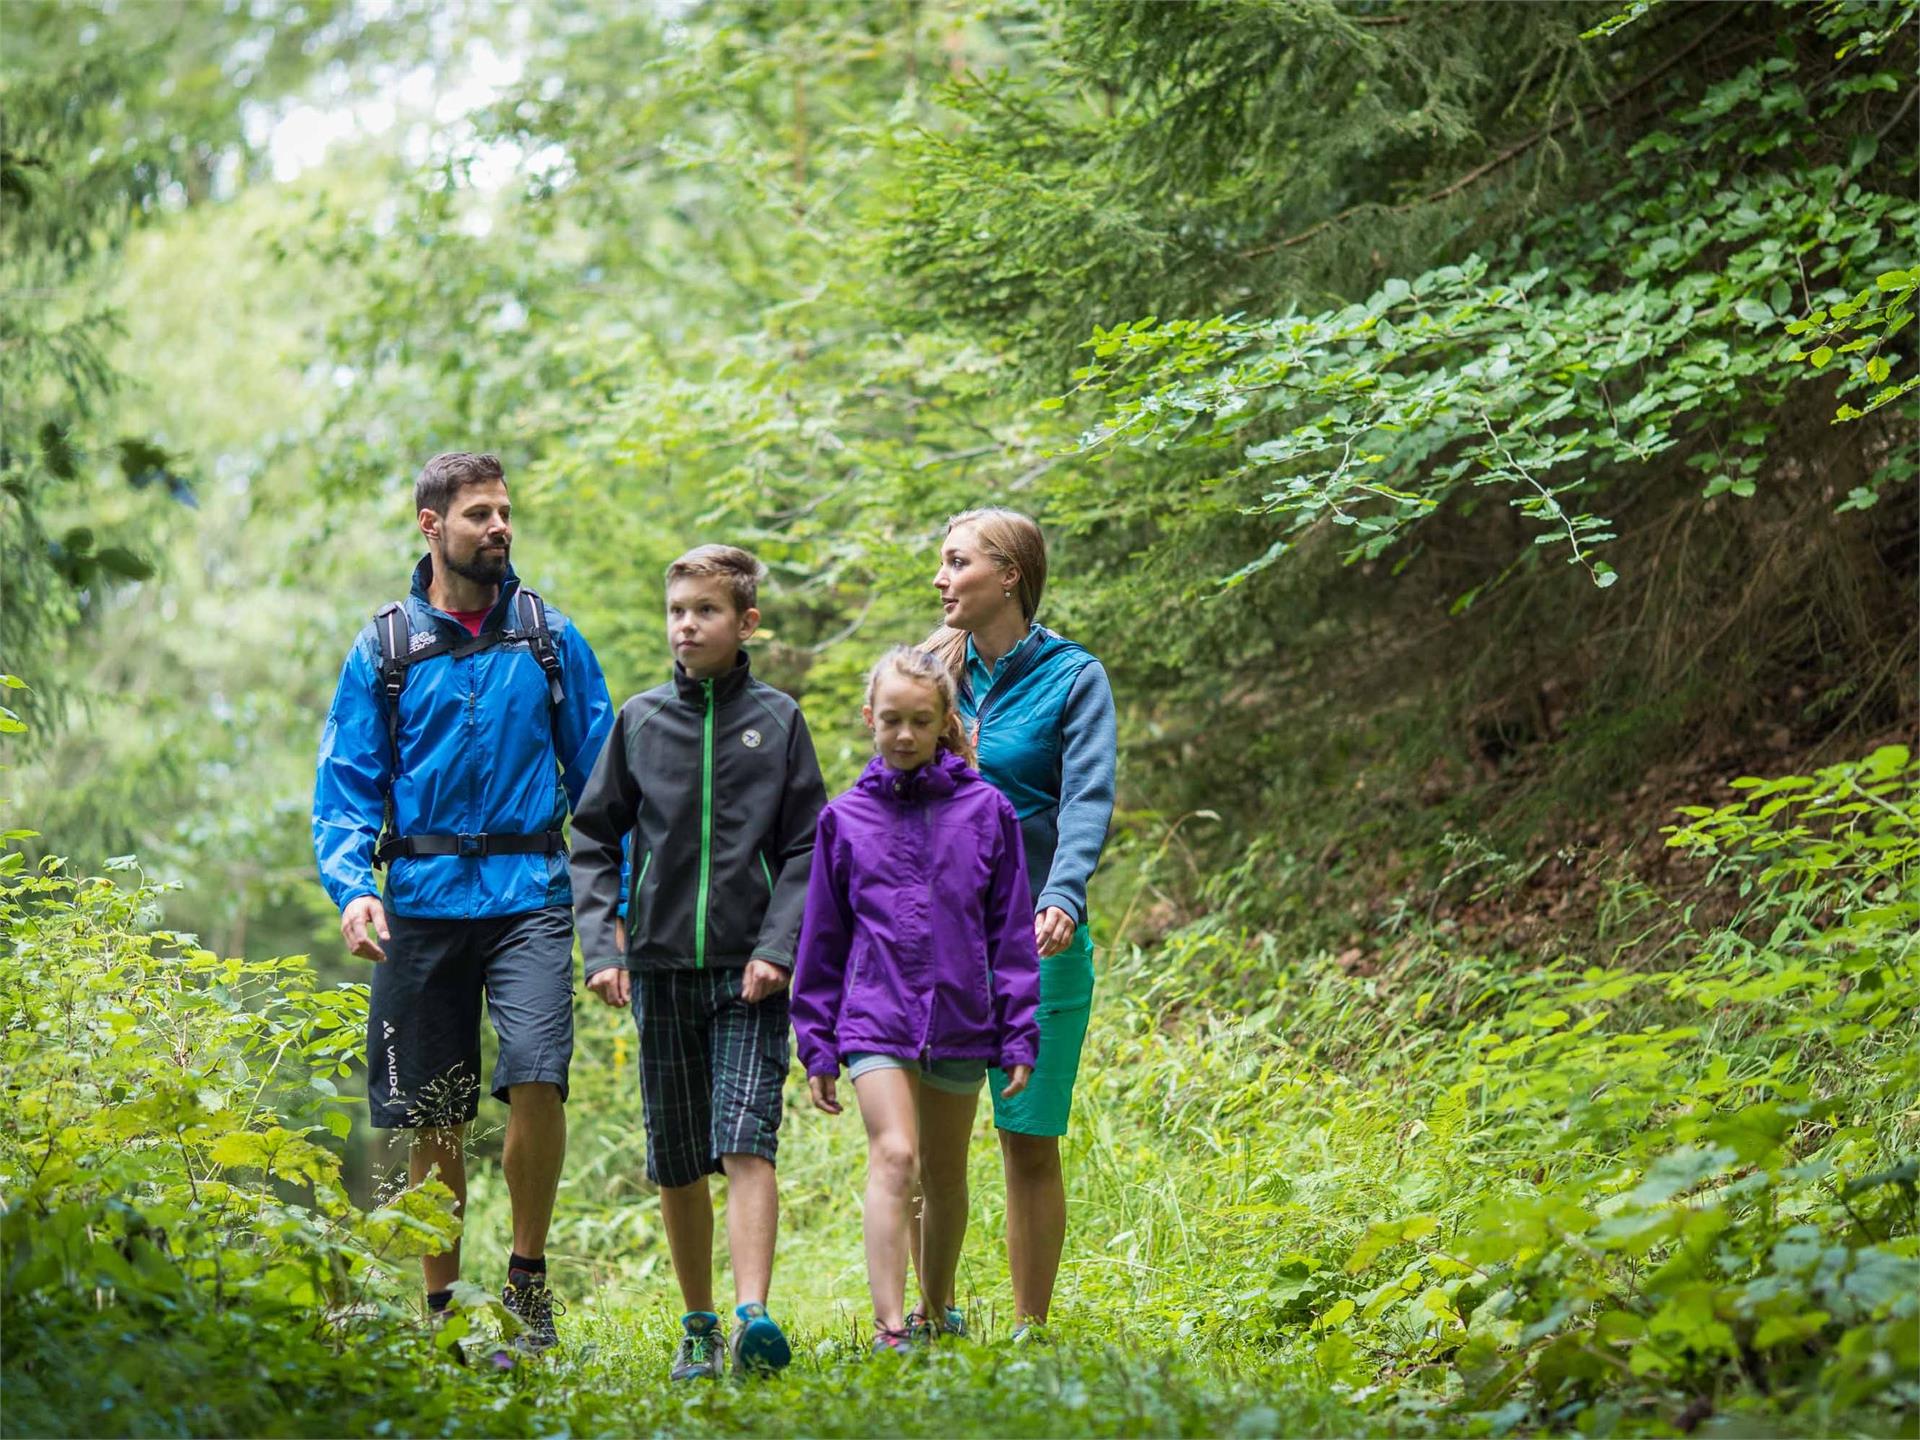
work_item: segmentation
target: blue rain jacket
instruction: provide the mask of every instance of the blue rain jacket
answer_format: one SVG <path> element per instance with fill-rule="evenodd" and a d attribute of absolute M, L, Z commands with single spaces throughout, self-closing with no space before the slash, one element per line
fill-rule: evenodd
<path fill-rule="evenodd" d="M 336 907 L 381 890 L 374 880 L 374 854 L 391 788 L 395 834 L 534 833 L 560 828 L 571 804 L 577 804 L 612 724 L 613 712 L 601 669 L 586 640 L 551 604 L 546 617 L 561 664 L 565 700 L 555 711 L 544 671 L 525 643 L 496 645 L 463 658 L 439 656 L 410 667 L 399 702 L 398 765 L 389 739 L 386 696 L 378 674 L 380 649 L 372 621 L 361 631 L 346 659 L 320 741 L 313 809 L 313 841 L 322 882 Z M 562 850 L 549 855 L 430 856 L 396 859 L 387 874 L 383 903 L 390 913 L 421 919 L 469 919 L 501 916 L 572 903 L 567 854 Z M 413 632 L 469 638 L 464 626 L 429 603 L 430 556 L 417 565 L 406 607 Z M 518 577 L 510 570 L 481 632 L 510 627 Z"/>
<path fill-rule="evenodd" d="M 1115 703 L 1104 669 L 1085 648 L 1036 623 L 1025 637 L 990 670 L 982 663 L 969 637 L 959 695 L 962 716 L 975 728 L 980 773 L 1013 803 L 1021 823 L 1035 912 L 1058 906 L 1081 924 L 1087 920 L 1086 889 L 1105 845 L 1114 802 L 1117 755 Z"/>

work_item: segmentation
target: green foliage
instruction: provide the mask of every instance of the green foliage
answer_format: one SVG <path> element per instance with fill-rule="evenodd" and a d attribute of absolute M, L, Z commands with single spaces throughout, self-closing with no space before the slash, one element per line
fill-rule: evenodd
<path fill-rule="evenodd" d="M 1592 967 L 1573 957 L 1532 969 L 1416 943 L 1378 974 L 1354 978 L 1326 961 L 1287 962 L 1273 938 L 1201 924 L 1128 971 L 1127 1018 L 1096 1063 L 1097 1118 L 1088 1151 L 1102 1203 L 1125 1209 L 1124 1263 L 1090 1282 L 1093 1293 L 1194 1325 L 1250 1326 L 1403 1419 L 1444 1413 L 1448 1425 L 1636 1431 L 1725 1413 L 1736 1427 L 1822 1433 L 1877 1407 L 1888 1427 L 1920 1401 L 1920 1215 L 1914 1207 L 1920 987 L 1920 770 L 1900 748 L 1818 774 L 1741 783 L 1750 799 L 1694 818 L 1671 843 L 1716 852 L 1725 868 L 1705 884 L 1748 898 L 1727 924 L 1697 928 L 1672 904 L 1679 930 L 1659 966 Z M 1236 990 L 1238 1014 L 1209 1016 L 1196 1001 Z M 1159 1134 L 1150 1152 L 1129 1153 L 1139 1126 Z M 1199 1276 L 1175 1256 L 1206 1254 Z"/>
<path fill-rule="evenodd" d="M 35 873 L 13 849 L 0 860 L 0 1087 L 8 1097 L 9 1126 L 0 1140 L 0 1267 L 3 1271 L 9 1428 L 20 1433 L 282 1433 L 286 1406 L 342 1405 L 400 1382 L 420 1357 L 392 1299 L 395 1270 L 458 1237 L 450 1194 L 436 1181 L 394 1194 L 366 1213 L 347 1200 L 333 1144 L 350 1129 L 349 1103 L 338 1090 L 362 1044 L 366 999 L 360 989 L 316 989 L 303 960 L 224 960 L 152 925 L 160 896 L 153 888 L 66 876 L 53 861 Z M 261 1348 L 261 1369 L 242 1359 Z"/>

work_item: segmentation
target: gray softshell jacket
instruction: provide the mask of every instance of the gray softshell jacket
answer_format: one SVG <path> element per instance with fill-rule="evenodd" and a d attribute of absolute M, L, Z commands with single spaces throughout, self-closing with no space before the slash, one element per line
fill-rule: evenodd
<path fill-rule="evenodd" d="M 571 863 L 586 976 L 623 962 L 633 971 L 744 967 L 754 957 L 791 969 L 803 914 L 817 818 L 827 799 L 809 731 L 794 699 L 753 677 L 743 651 L 730 671 L 712 680 L 695 680 L 676 664 L 673 680 L 623 704 L 573 816 Z M 631 839 L 631 889 L 626 898 L 627 950 L 623 958 L 615 944 L 623 839 Z"/>

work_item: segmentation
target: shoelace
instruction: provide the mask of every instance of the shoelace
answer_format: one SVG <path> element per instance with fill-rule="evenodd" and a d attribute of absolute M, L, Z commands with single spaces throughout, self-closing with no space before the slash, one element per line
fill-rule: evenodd
<path fill-rule="evenodd" d="M 566 1308 L 545 1285 L 518 1287 L 509 1283 L 506 1288 L 509 1296 L 509 1309 L 516 1302 L 524 1306 L 523 1319 L 549 1319 L 567 1314 Z"/>
<path fill-rule="evenodd" d="M 876 1343 L 884 1343 L 889 1349 L 897 1349 L 903 1346 L 910 1346 L 912 1342 L 912 1332 L 910 1325 L 895 1329 L 881 1325 L 876 1320 Z"/>

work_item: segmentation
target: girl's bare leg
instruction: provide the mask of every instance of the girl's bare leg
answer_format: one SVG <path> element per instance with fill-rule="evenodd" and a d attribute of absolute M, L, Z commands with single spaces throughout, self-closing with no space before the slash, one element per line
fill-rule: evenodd
<path fill-rule="evenodd" d="M 915 1265 L 921 1288 L 923 1313 L 936 1326 L 955 1299 L 957 1269 L 968 1221 L 967 1153 L 978 1102 L 978 1092 L 959 1096 L 922 1084 L 919 1099 L 920 1143 L 919 1186 L 922 1202 Z"/>
<path fill-rule="evenodd" d="M 865 1247 L 875 1319 L 885 1328 L 898 1330 L 905 1326 L 904 1294 L 908 1252 L 908 1203 L 917 1165 L 917 1076 L 900 1069 L 879 1069 L 859 1076 L 853 1083 L 870 1144 L 864 1214 Z"/>

